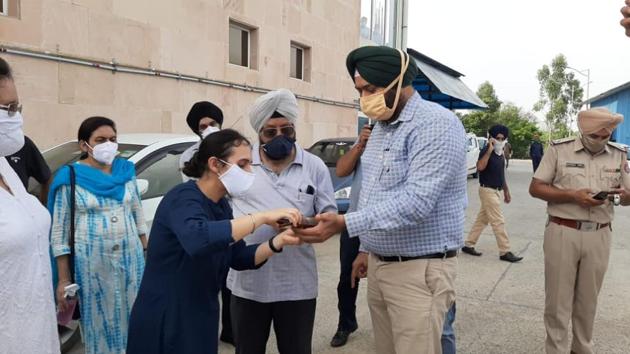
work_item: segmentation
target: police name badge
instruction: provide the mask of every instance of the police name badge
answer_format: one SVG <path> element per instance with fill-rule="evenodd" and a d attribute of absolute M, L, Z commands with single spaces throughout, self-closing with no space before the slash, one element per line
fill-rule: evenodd
<path fill-rule="evenodd" d="M 578 163 L 568 162 L 564 165 L 567 167 L 580 168 L 585 168 L 585 164 L 583 163 Z"/>

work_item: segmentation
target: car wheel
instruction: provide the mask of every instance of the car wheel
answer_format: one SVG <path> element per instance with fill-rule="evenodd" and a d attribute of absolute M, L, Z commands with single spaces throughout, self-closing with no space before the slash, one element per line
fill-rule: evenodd
<path fill-rule="evenodd" d="M 66 353 L 73 349 L 76 344 L 80 341 L 81 335 L 78 321 L 72 321 L 66 326 L 58 326 L 58 330 L 60 345 L 61 353 Z"/>

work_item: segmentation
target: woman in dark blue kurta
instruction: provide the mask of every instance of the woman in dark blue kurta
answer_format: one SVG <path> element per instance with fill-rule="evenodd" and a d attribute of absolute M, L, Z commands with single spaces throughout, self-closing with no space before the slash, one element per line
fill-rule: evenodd
<path fill-rule="evenodd" d="M 218 346 L 219 305 L 218 294 L 223 276 L 229 267 L 239 270 L 261 267 L 265 260 L 275 252 L 280 252 L 283 246 L 300 242 L 289 229 L 268 243 L 246 246 L 242 238 L 263 224 L 277 226 L 277 221 L 285 218 L 297 225 L 301 216 L 297 210 L 289 209 L 259 213 L 232 220 L 232 211 L 225 197 L 226 192 L 235 194 L 252 182 L 246 172 L 251 169 L 251 149 L 246 139 L 234 130 L 223 130 L 207 137 L 201 144 L 198 152 L 184 172 L 200 179 L 179 185 L 165 195 L 157 210 L 150 235 L 145 270 L 139 292 L 131 314 L 128 340 L 127 353 L 178 353 L 216 353 Z"/>

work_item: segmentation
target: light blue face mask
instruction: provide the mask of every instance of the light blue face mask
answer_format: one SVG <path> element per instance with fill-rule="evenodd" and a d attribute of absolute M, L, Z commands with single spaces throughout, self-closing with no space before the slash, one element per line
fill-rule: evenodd
<path fill-rule="evenodd" d="M 247 172 L 235 164 L 230 163 L 220 159 L 220 161 L 230 166 L 230 168 L 224 173 L 218 176 L 223 184 L 229 195 L 233 197 L 238 197 L 243 195 L 250 189 L 254 182 L 255 178 L 255 174 L 251 172 Z"/>

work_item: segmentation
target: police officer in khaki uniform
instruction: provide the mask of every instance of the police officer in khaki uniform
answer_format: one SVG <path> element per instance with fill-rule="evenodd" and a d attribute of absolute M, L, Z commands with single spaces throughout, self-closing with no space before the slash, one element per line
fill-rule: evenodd
<path fill-rule="evenodd" d="M 624 148 L 609 142 L 612 131 L 623 120 L 623 116 L 610 113 L 606 108 L 595 108 L 578 113 L 579 138 L 569 138 L 553 142 L 533 177 L 529 191 L 532 196 L 547 201 L 549 217 L 544 235 L 545 285 L 545 306 L 544 319 L 546 330 L 546 353 L 582 353 L 593 353 L 592 332 L 598 296 L 608 264 L 611 241 L 611 224 L 613 217 L 613 204 L 629 205 L 630 201 L 628 178 L 629 169 L 626 163 L 626 152 Z M 573 342 L 569 348 L 568 331 L 570 321 L 572 322 Z M 600 196 L 594 198 L 600 191 L 613 192 L 607 197 Z"/>

